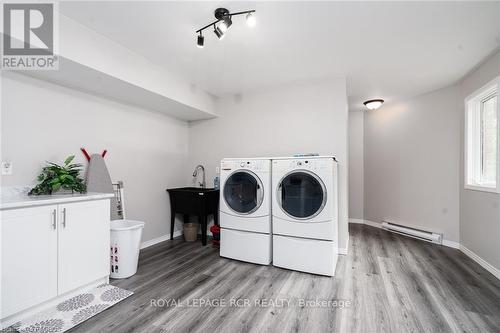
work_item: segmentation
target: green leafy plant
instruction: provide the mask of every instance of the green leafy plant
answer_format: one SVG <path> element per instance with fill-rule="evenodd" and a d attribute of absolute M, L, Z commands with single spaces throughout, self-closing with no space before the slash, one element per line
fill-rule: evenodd
<path fill-rule="evenodd" d="M 47 161 L 47 166 L 43 168 L 37 179 L 39 184 L 29 191 L 28 195 L 48 195 L 61 190 L 83 193 L 86 191 L 86 186 L 83 179 L 79 176 L 82 166 L 81 164 L 71 164 L 75 156 L 72 155 L 67 157 L 63 166 L 53 163 Z"/>

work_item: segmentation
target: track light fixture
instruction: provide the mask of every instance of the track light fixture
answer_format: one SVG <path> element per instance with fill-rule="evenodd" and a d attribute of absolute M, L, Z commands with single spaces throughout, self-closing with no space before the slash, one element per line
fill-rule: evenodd
<path fill-rule="evenodd" d="M 225 34 L 229 28 L 232 24 L 232 17 L 234 16 L 246 14 L 246 21 L 248 26 L 254 26 L 256 22 L 254 14 L 256 10 L 252 10 L 244 11 L 240 12 L 230 13 L 228 9 L 224 8 L 217 8 L 214 13 L 216 20 L 213 22 L 196 31 L 197 35 L 197 46 L 203 49 L 204 43 L 204 38 L 202 32 L 206 29 L 213 26 L 215 35 L 216 35 L 220 41 L 224 38 Z M 222 22 L 219 24 L 217 23 Z"/>

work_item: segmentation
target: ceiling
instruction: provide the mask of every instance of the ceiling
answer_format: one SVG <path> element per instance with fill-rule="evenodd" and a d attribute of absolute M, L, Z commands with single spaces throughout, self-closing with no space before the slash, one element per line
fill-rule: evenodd
<path fill-rule="evenodd" d="M 380 97 L 390 101 L 425 93 L 454 83 L 489 55 L 500 47 L 500 2 L 258 2 L 211 2 L 148 2 L 130 1 L 129 2 L 60 2 L 60 11 L 67 16 L 112 39 L 216 96 L 262 91 L 285 84 L 339 77 L 347 77 L 350 110 L 360 109 L 364 100 Z M 233 25 L 222 42 L 218 41 L 210 28 L 205 31 L 205 49 L 197 49 L 195 31 L 213 20 L 213 9 L 223 6 L 232 11 L 256 9 L 257 25 L 253 28 L 246 27 L 244 16 L 233 17 Z"/>

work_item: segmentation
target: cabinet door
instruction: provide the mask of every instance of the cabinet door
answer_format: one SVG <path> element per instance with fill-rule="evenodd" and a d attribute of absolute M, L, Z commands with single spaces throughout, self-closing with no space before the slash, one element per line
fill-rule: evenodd
<path fill-rule="evenodd" d="M 58 294 L 62 294 L 109 275 L 110 235 L 110 205 L 109 200 L 97 200 L 59 205 L 58 270 Z"/>
<path fill-rule="evenodd" d="M 4 318 L 17 312 L 57 296 L 57 205 L 1 211 L 0 231 L 1 249 L 1 297 L 0 316 Z"/>

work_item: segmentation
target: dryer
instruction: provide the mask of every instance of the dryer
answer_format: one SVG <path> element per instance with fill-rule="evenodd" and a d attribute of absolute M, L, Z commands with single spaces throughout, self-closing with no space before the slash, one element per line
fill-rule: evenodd
<path fill-rule="evenodd" d="M 337 163 L 333 156 L 314 156 L 316 157 L 280 158 L 273 159 L 272 170 L 273 196 L 272 200 L 273 234 L 273 264 L 280 267 L 318 274 L 334 276 L 338 254 L 338 206 Z"/>
<path fill-rule="evenodd" d="M 272 261 L 271 244 L 272 240 L 271 235 L 271 159 L 258 158 L 240 159 L 227 159 L 221 160 L 220 178 L 221 182 L 220 195 L 220 218 L 221 236 L 220 255 L 224 257 L 261 264 L 268 264 Z"/>

